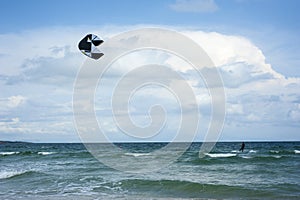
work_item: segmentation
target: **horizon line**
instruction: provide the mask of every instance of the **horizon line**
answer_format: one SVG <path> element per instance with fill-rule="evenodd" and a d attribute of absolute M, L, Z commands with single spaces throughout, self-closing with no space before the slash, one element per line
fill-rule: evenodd
<path fill-rule="evenodd" d="M 43 141 L 39 142 L 27 141 L 15 141 L 3 140 L 5 141 L 0 141 L 0 144 L 7 143 L 24 143 L 43 144 L 111 144 L 130 143 L 204 143 L 204 141 L 195 141 L 191 142 L 185 141 L 176 142 L 164 141 L 126 141 L 108 142 L 84 142 L 86 143 L 80 142 L 47 142 Z M 223 141 L 206 141 L 206 143 L 218 143 L 241 142 L 300 142 L 299 140 L 225 140 Z"/>

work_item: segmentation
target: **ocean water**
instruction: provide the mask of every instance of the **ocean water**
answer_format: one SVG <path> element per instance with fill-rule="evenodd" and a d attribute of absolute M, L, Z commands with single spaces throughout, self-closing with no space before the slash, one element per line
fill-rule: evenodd
<path fill-rule="evenodd" d="M 238 151 L 241 143 L 218 143 L 213 150 L 203 158 L 199 158 L 198 153 L 202 143 L 193 143 L 183 155 L 173 163 L 155 172 L 137 173 L 127 173 L 110 168 L 100 162 L 91 155 L 82 144 L 44 144 L 22 143 L 0 143 L 0 199 L 186 199 L 190 198 L 197 199 L 300 199 L 300 142 L 246 142 L 246 147 L 243 153 Z M 151 156 L 152 151 L 166 145 L 163 143 L 122 143 L 117 145 L 127 150 L 126 156 L 143 157 Z M 111 159 L 118 161 L 118 157 L 125 155 L 111 155 Z M 102 144 L 104 150 L 106 144 Z M 109 155 L 110 151 L 105 153 Z"/>

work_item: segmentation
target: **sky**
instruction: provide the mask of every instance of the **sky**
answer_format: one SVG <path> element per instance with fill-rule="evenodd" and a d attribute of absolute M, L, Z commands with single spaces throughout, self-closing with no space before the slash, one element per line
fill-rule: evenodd
<path fill-rule="evenodd" d="M 220 139 L 224 141 L 260 140 L 300 140 L 300 72 L 299 68 L 300 62 L 300 15 L 298 11 L 300 2 L 296 0 L 281 1 L 277 0 L 167 0 L 139 1 L 135 0 L 121 1 L 91 1 L 86 2 L 71 0 L 62 1 L 50 0 L 39 1 L 35 0 L 16 1 L 16 0 L 0 2 L 0 120 L 0 140 L 10 140 L 38 142 L 80 142 L 74 123 L 72 104 L 73 88 L 76 75 L 86 58 L 77 48 L 78 41 L 88 33 L 93 33 L 107 39 L 119 33 L 137 28 L 154 27 L 173 29 L 192 39 L 204 49 L 216 66 L 223 80 L 226 99 L 226 116 Z M 169 57 L 161 53 L 146 52 L 122 59 L 112 68 L 117 71 L 123 69 L 129 70 L 131 66 L 127 63 L 149 63 L 149 57 L 161 63 L 167 63 L 177 69 L 178 73 L 187 77 L 195 90 L 201 112 L 201 120 L 207 124 L 211 116 L 210 97 L 192 71 L 182 70 L 183 62 L 173 57 Z M 132 109 L 147 110 L 142 114 L 133 112 L 132 119 L 143 125 L 147 124 L 146 114 L 149 106 L 157 101 L 170 108 L 170 117 L 169 128 L 162 135 L 151 139 L 157 141 L 171 141 L 177 122 L 178 108 L 172 107 L 177 102 L 159 88 L 145 88 L 140 95 L 134 96 Z M 107 114 L 109 106 L 99 100 L 96 106 L 100 123 L 110 137 L 115 141 L 132 141 L 130 137 L 122 135 Z M 98 92 L 96 98 L 109 98 L 109 95 Z M 103 90 L 108 92 L 112 89 L 109 85 Z M 161 94 L 157 97 L 149 98 L 155 94 Z M 200 133 L 196 140 L 202 138 Z M 116 79 L 110 78 L 108 82 Z"/>

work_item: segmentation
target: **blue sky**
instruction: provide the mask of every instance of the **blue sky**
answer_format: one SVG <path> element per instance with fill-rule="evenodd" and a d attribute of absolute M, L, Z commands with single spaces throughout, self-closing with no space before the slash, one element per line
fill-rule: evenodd
<path fill-rule="evenodd" d="M 0 138 L 11 140 L 42 141 L 79 141 L 73 125 L 72 112 L 72 85 L 80 65 L 85 58 L 80 55 L 75 47 L 80 39 L 85 33 L 96 30 L 98 34 L 108 37 L 123 29 L 128 30 L 135 27 L 152 26 L 171 27 L 182 31 L 192 38 L 202 42 L 207 51 L 220 65 L 225 83 L 228 100 L 228 113 L 222 137 L 225 140 L 300 140 L 299 130 L 300 126 L 300 94 L 297 90 L 300 76 L 299 66 L 300 62 L 300 15 L 298 10 L 300 2 L 296 0 L 281 1 L 277 0 L 231 0 L 226 1 L 210 0 L 166 0 L 140 1 L 136 0 L 120 1 L 55 1 L 39 1 L 35 0 L 13 1 L 1 1 L 0 24 L 0 90 L 0 122 L 2 127 L 0 131 Z M 222 60 L 222 49 L 231 48 L 234 55 L 242 57 L 249 66 L 243 65 L 239 68 L 240 64 L 237 60 L 231 63 Z M 262 81 L 256 77 L 248 77 L 242 69 L 251 72 L 258 69 L 277 78 Z M 241 80 L 233 83 L 226 73 L 229 68 L 241 76 Z M 241 83 L 245 84 L 253 80 L 253 87 L 260 88 L 256 91 L 240 92 L 252 87 L 247 85 L 240 88 Z M 251 54 L 257 55 L 257 60 L 251 58 Z M 16 56 L 13 49 L 18 49 Z M 240 131 L 246 134 L 239 136 Z M 217 45 L 215 49 L 209 45 Z M 235 56 L 225 54 L 231 58 Z"/>
<path fill-rule="evenodd" d="M 34 0 L 18 1 L 14 0 L 12 1 L 1 1 L 1 21 L 0 33 L 15 32 L 50 26 L 107 25 L 120 25 L 155 24 L 178 26 L 190 26 L 200 28 L 204 30 L 221 32 L 227 34 L 240 34 L 250 38 L 255 43 L 263 50 L 268 60 L 276 70 L 286 75 L 300 75 L 297 69 L 300 42 L 298 35 L 300 28 L 300 18 L 298 13 L 299 1 L 295 0 L 289 0 L 285 2 L 278 0 L 241 0 L 215 1 L 216 7 L 215 11 L 201 12 L 176 12 L 171 7 L 176 1 L 171 0 L 161 1 L 157 0 L 151 1 L 142 1 L 134 0 L 124 1 L 120 0 L 104 1 L 96 1 L 92 0 L 87 3 L 75 0 L 57 1 L 38 1 Z M 284 71 L 280 66 L 287 62 L 289 63 Z"/>
<path fill-rule="evenodd" d="M 300 3 L 296 0 L 291 0 L 284 2 L 277 0 L 244 0 L 222 1 L 214 1 L 218 8 L 212 12 L 183 12 L 181 13 L 175 12 L 169 7 L 176 2 L 171 0 L 161 1 L 157 0 L 151 1 L 144 1 L 132 0 L 124 1 L 120 0 L 102 1 L 97 1 L 93 0 L 86 2 L 71 0 L 61 1 L 57 0 L 49 1 L 41 1 L 31 0 L 23 1 L 13 0 L 11 1 L 2 1 L 1 20 L 1 32 L 18 31 L 26 29 L 49 26 L 78 25 L 113 24 L 138 24 L 140 23 L 182 25 L 193 25 L 202 26 L 200 25 L 219 26 L 223 24 L 226 26 L 238 26 L 241 28 L 257 28 L 272 27 L 275 29 L 284 29 L 294 31 L 298 31 L 300 27 L 299 20 L 298 8 Z"/>

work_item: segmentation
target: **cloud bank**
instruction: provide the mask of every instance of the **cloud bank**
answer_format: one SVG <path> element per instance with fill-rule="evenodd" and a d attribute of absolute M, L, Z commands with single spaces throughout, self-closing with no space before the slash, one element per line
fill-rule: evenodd
<path fill-rule="evenodd" d="M 1 69 L 0 80 L 0 130 L 1 138 L 11 140 L 44 141 L 65 141 L 70 142 L 79 141 L 74 129 L 72 110 L 72 99 L 73 85 L 77 72 L 86 58 L 77 49 L 77 43 L 86 33 L 82 30 L 88 30 L 105 38 L 117 33 L 121 29 L 104 27 L 100 28 L 91 27 L 59 28 L 60 27 L 34 30 L 13 34 L 0 35 L 0 46 L 8 47 L 0 50 L 0 65 Z M 180 32 L 197 42 L 207 53 L 217 67 L 223 79 L 227 100 L 226 108 L 227 113 L 222 140 L 254 139 L 259 140 L 299 140 L 300 104 L 300 78 L 285 77 L 272 69 L 271 65 L 267 63 L 263 52 L 247 38 L 234 35 L 226 35 L 219 33 L 184 29 L 180 28 Z M 106 77 L 103 94 L 97 93 L 97 112 L 101 120 L 101 125 L 112 134 L 112 140 L 129 140 L 130 138 L 122 136 L 109 118 L 110 108 L 109 102 L 103 100 L 111 94 L 111 83 L 121 74 L 135 66 L 155 61 L 168 65 L 185 77 L 194 90 L 200 107 L 201 118 L 204 122 L 208 122 L 211 113 L 210 96 L 205 87 L 203 80 L 190 69 L 185 62 L 175 57 L 158 52 L 142 52 L 138 54 L 129 55 L 114 64 Z M 178 122 L 179 110 L 173 97 L 161 88 L 146 88 L 135 95 L 130 105 L 133 120 L 142 125 L 148 124 L 149 120 L 147 116 L 147 106 L 157 101 L 165 105 L 171 120 L 168 124 L 170 135 L 165 135 L 155 138 L 159 140 L 169 140 L 173 137 L 171 133 Z M 184 3 L 196 1 L 177 1 L 173 9 L 185 10 L 189 10 Z M 203 6 L 205 2 L 213 5 L 214 1 L 197 1 L 199 5 Z M 43 40 L 36 40 L 42 35 Z M 132 27 L 126 27 L 127 31 Z M 206 10 L 212 9 L 207 6 Z"/>

